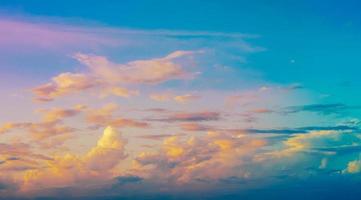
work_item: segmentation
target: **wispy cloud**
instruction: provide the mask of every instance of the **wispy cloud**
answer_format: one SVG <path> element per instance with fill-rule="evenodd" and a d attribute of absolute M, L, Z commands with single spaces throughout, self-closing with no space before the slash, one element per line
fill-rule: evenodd
<path fill-rule="evenodd" d="M 285 108 L 284 113 L 289 113 L 308 112 L 312 112 L 324 115 L 337 114 L 341 114 L 347 111 L 349 111 L 355 109 L 360 109 L 360 107 L 358 106 L 349 106 L 344 104 L 338 103 L 336 104 L 315 104 L 296 106 L 292 106 Z"/>
<path fill-rule="evenodd" d="M 203 112 L 181 112 L 173 114 L 171 114 L 163 118 L 154 118 L 148 119 L 152 121 L 172 122 L 188 122 L 207 121 L 215 121 L 220 119 L 221 118 L 221 114 L 218 112 L 214 112 L 207 111 Z"/>
<path fill-rule="evenodd" d="M 123 97 L 138 95 L 139 91 L 133 91 L 120 86 L 118 84 L 154 84 L 174 79 L 187 79 L 193 76 L 190 72 L 186 72 L 183 68 L 183 65 L 176 60 L 193 54 L 196 52 L 186 51 L 176 51 L 162 58 L 146 60 L 138 60 L 122 64 L 113 63 L 105 57 L 82 54 L 78 53 L 73 57 L 83 64 L 90 68 L 88 73 L 62 73 L 57 76 L 53 77 L 51 82 L 39 86 L 32 89 L 36 99 L 40 101 L 51 101 L 59 97 L 71 94 L 79 93 L 91 89 L 99 89 L 103 95 L 108 95 L 110 94 Z M 189 100 L 193 96 L 184 96 L 174 99 L 177 101 L 184 101 Z"/>
<path fill-rule="evenodd" d="M 112 39 L 98 35 L 91 31 L 91 29 L 85 28 L 79 28 L 75 26 L 60 24 L 55 25 L 54 23 L 39 23 L 26 21 L 22 21 L 6 19 L 0 19 L 0 27 L 2 27 L 2 31 L 0 33 L 0 43 L 3 49 L 4 47 L 12 49 L 21 47 L 24 48 L 42 48 L 55 49 L 67 47 L 81 46 L 102 45 L 114 45 L 118 40 Z"/>

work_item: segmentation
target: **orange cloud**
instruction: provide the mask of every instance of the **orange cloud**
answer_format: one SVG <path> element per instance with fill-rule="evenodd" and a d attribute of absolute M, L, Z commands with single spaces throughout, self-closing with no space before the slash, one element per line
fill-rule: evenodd
<path fill-rule="evenodd" d="M 186 95 L 175 96 L 174 99 L 177 102 L 182 103 L 186 103 L 190 101 L 199 99 L 201 97 L 197 95 L 188 94 L 184 94 Z"/>
<path fill-rule="evenodd" d="M 176 51 L 162 58 L 151 59 L 147 60 L 138 60 L 129 62 L 125 64 L 119 64 L 109 61 L 106 57 L 89 55 L 79 53 L 74 56 L 78 61 L 90 68 L 93 74 L 103 80 L 113 83 L 158 83 L 166 81 L 172 79 L 180 79 L 189 78 L 191 75 L 183 70 L 182 65 L 178 62 L 175 61 L 182 57 L 194 54 L 196 52 L 188 51 Z"/>
<path fill-rule="evenodd" d="M 99 139 L 95 147 L 94 147 L 84 155 L 79 156 L 71 154 L 66 154 L 62 156 L 56 156 L 47 162 L 45 167 L 29 170 L 24 173 L 23 182 L 21 188 L 24 193 L 32 190 L 49 189 L 56 187 L 66 187 L 73 186 L 78 184 L 84 186 L 102 182 L 111 179 L 114 175 L 111 170 L 118 165 L 120 161 L 125 159 L 127 155 L 125 153 L 125 146 L 127 141 L 122 138 L 120 133 L 108 126 L 104 131 L 103 135 Z"/>
<path fill-rule="evenodd" d="M 39 163 L 47 160 L 51 160 L 51 158 L 47 156 L 38 153 L 34 153 L 31 145 L 24 143 L 17 142 L 13 143 L 8 144 L 4 143 L 0 143 L 0 178 L 2 178 L 5 174 L 9 175 L 13 175 L 13 179 L 17 175 L 27 170 L 32 169 L 39 167 Z"/>
<path fill-rule="evenodd" d="M 4 124 L 0 127 L 0 134 L 3 134 L 9 132 L 14 129 L 19 128 L 25 128 L 29 126 L 31 124 L 29 123 L 18 123 L 8 122 Z"/>
<path fill-rule="evenodd" d="M 166 101 L 170 101 L 172 100 L 178 103 L 187 103 L 191 101 L 196 100 L 200 98 L 200 96 L 191 94 L 179 95 L 174 95 L 170 93 L 161 93 L 157 94 L 152 94 L 148 97 L 151 97 L 149 98 L 155 101 L 165 102 Z"/>
<path fill-rule="evenodd" d="M 181 129 L 187 131 L 206 131 L 212 129 L 210 126 L 208 126 L 196 123 L 184 123 L 180 125 Z"/>
<path fill-rule="evenodd" d="M 209 132 L 208 135 L 200 137 L 192 137 L 187 140 L 182 139 L 178 137 L 170 137 L 164 140 L 160 150 L 155 152 L 144 152 L 139 154 L 134 165 L 135 169 L 145 174 L 151 179 L 162 180 L 168 183 L 182 184 L 191 182 L 197 179 L 208 179 L 217 180 L 224 177 L 231 176 L 247 177 L 248 171 L 242 170 L 243 158 L 252 157 L 253 153 L 266 144 L 263 140 L 246 137 L 237 137 L 225 133 Z"/>
<path fill-rule="evenodd" d="M 47 139 L 47 138 L 63 134 L 70 133 L 74 131 L 74 129 L 67 126 L 63 125 L 58 121 L 50 121 L 48 122 L 39 122 L 35 123 L 31 122 L 21 123 L 8 123 L 2 126 L 1 130 L 2 132 L 3 133 L 11 131 L 14 129 L 24 129 L 29 133 L 30 133 L 33 138 L 33 139 L 40 140 Z"/>
<path fill-rule="evenodd" d="M 129 98 L 127 97 L 136 96 L 140 95 L 138 90 L 130 90 L 126 88 L 115 86 L 114 87 L 110 87 L 104 90 L 102 97 L 107 97 L 105 96 L 112 95 L 122 97 Z"/>
<path fill-rule="evenodd" d="M 344 171 L 343 169 L 343 173 L 351 173 L 349 174 L 360 173 L 361 171 L 361 160 L 357 159 L 359 160 L 355 160 L 351 161 L 347 164 L 347 167 Z"/>
<path fill-rule="evenodd" d="M 75 93 L 78 93 L 93 88 L 97 88 L 102 90 L 102 96 L 106 96 L 110 94 L 122 97 L 128 97 L 140 94 L 137 90 L 130 90 L 119 86 L 119 84 L 140 84 L 138 83 L 153 84 L 175 79 L 187 79 L 192 77 L 193 75 L 185 71 L 179 59 L 186 56 L 192 55 L 197 52 L 187 51 L 176 51 L 162 58 L 151 59 L 147 60 L 137 60 L 123 64 L 119 64 L 109 61 L 106 57 L 100 56 L 89 55 L 78 53 L 74 55 L 74 58 L 89 68 L 90 72 L 86 74 L 66 72 L 52 78 L 51 82 L 39 86 L 33 89 L 32 90 L 36 100 L 41 101 L 51 101 L 59 97 Z"/>
<path fill-rule="evenodd" d="M 93 87 L 97 84 L 96 81 L 89 76 L 84 74 L 74 73 L 63 73 L 53 78 L 52 77 L 52 82 L 41 85 L 31 90 L 33 91 L 33 92 L 36 96 L 36 100 L 41 101 L 49 101 L 53 100 L 58 97 L 61 96 L 82 91 Z"/>
<path fill-rule="evenodd" d="M 73 108 L 65 109 L 61 108 L 43 109 L 37 111 L 42 114 L 42 120 L 39 122 L 12 122 L 6 123 L 0 127 L 0 133 L 6 133 L 18 129 L 25 130 L 32 138 L 36 143 L 40 144 L 44 147 L 49 146 L 49 147 L 63 144 L 64 141 L 70 138 L 70 134 L 76 130 L 71 127 L 64 125 L 63 122 L 66 118 L 73 117 L 81 113 L 87 107 L 83 105 L 77 105 Z"/>
<path fill-rule="evenodd" d="M 173 95 L 169 93 L 164 93 L 160 94 L 152 94 L 149 96 L 151 100 L 162 102 L 171 100 Z"/>
<path fill-rule="evenodd" d="M 99 109 L 89 109 L 86 114 L 86 121 L 96 126 L 102 126 L 100 127 L 108 126 L 119 127 L 117 128 L 124 127 L 128 127 L 145 128 L 149 126 L 149 124 L 145 122 L 135 120 L 131 119 L 128 119 L 120 117 L 114 117 L 113 114 L 118 108 L 119 107 L 115 104 L 108 104 Z"/>
<path fill-rule="evenodd" d="M 83 111 L 86 107 L 85 105 L 77 105 L 73 108 L 68 109 L 58 108 L 54 108 L 46 110 L 47 109 L 39 110 L 39 113 L 40 111 L 43 115 L 43 121 L 50 122 L 58 121 L 68 117 L 72 117 L 77 115 Z"/>

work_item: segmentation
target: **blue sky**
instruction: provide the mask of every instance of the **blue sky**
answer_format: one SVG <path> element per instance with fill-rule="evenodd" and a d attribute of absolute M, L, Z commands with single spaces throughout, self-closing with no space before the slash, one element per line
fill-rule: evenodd
<path fill-rule="evenodd" d="M 45 197 L 56 199 L 63 193 L 73 198 L 86 199 L 93 197 L 97 199 L 128 198 L 211 199 L 266 198 L 283 199 L 290 196 L 301 199 L 344 198 L 356 199 L 361 194 L 356 190 L 361 181 L 360 88 L 361 17 L 359 11 L 359 1 L 271 1 L 267 0 L 247 1 L 175 1 L 171 0 L 137 1 L 4 1 L 0 0 L 0 105 L 3 113 L 0 117 L 0 197 L 10 198 Z"/>

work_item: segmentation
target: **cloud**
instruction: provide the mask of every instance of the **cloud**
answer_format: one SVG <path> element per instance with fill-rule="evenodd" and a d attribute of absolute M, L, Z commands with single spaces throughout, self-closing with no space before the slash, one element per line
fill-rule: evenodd
<path fill-rule="evenodd" d="M 149 98 L 155 101 L 163 102 L 171 100 L 173 95 L 169 93 L 164 93 L 160 94 L 152 94 L 148 97 L 151 97 Z"/>
<path fill-rule="evenodd" d="M 211 126 L 204 125 L 197 123 L 184 123 L 180 125 L 181 129 L 185 131 L 206 131 L 214 129 L 215 128 L 209 127 Z"/>
<path fill-rule="evenodd" d="M 97 144 L 94 148 L 90 150 L 84 158 L 84 160 L 88 168 L 92 170 L 105 170 L 114 168 L 119 162 L 119 160 L 126 158 L 126 154 L 124 153 L 124 149 L 126 142 L 116 130 L 109 126 L 104 131 L 102 137 L 98 140 Z"/>
<path fill-rule="evenodd" d="M 62 73 L 52 78 L 52 81 L 31 89 L 37 101 L 51 101 L 59 97 L 84 91 L 94 88 L 101 89 L 101 96 L 104 97 L 109 95 L 113 95 L 123 97 L 128 97 L 138 95 L 140 93 L 136 90 L 131 90 L 119 86 L 119 84 L 154 84 L 176 79 L 188 79 L 194 77 L 191 73 L 184 71 L 181 60 L 182 58 L 197 53 L 192 51 L 175 51 L 164 57 L 146 60 L 139 60 L 133 61 L 123 64 L 119 64 L 109 61 L 106 57 L 90 55 L 78 53 L 74 55 L 74 58 L 89 68 L 89 73 L 69 73 L 71 72 Z"/>
<path fill-rule="evenodd" d="M 184 94 L 186 95 L 175 96 L 174 99 L 177 102 L 182 103 L 186 103 L 190 101 L 199 99 L 201 97 L 197 95 L 188 94 Z"/>
<path fill-rule="evenodd" d="M 154 134 L 152 135 L 142 135 L 137 137 L 139 138 L 153 140 L 163 140 L 164 138 L 168 138 L 174 136 L 180 136 L 184 134 Z"/>
<path fill-rule="evenodd" d="M 44 147 L 53 147 L 61 145 L 67 140 L 71 138 L 70 134 L 74 132 L 77 129 L 64 125 L 64 120 L 67 118 L 73 117 L 83 112 L 87 107 L 83 105 L 77 105 L 72 108 L 61 108 L 41 109 L 36 111 L 42 115 L 41 121 L 37 122 L 10 122 L 3 124 L 0 128 L 0 133 L 5 133 L 19 129 L 20 130 L 25 130 L 27 134 L 30 134 L 33 140 L 38 144 Z"/>
<path fill-rule="evenodd" d="M 86 115 L 85 117 L 87 122 L 96 126 L 96 127 L 100 127 L 111 126 L 119 128 L 123 127 L 147 128 L 149 125 L 148 123 L 131 119 L 124 118 L 120 117 L 116 117 L 114 116 L 114 112 L 118 109 L 118 105 L 116 104 L 107 104 L 102 107 L 103 108 L 95 109 L 89 109 L 86 111 Z"/>
<path fill-rule="evenodd" d="M 86 120 L 91 123 L 99 124 L 102 123 L 106 123 L 111 118 L 112 118 L 113 113 L 120 107 L 117 104 L 113 103 L 109 103 L 98 109 L 88 109 L 86 115 Z"/>
<path fill-rule="evenodd" d="M 157 90 L 155 85 L 174 80 L 186 80 L 194 77 L 193 58 L 202 51 L 175 51 L 163 56 L 121 62 L 106 56 L 78 53 L 71 57 L 87 68 L 81 72 L 66 72 L 55 76 L 45 83 L 32 90 L 36 99 L 40 101 L 53 101 L 66 96 L 81 94 L 88 92 L 102 98 L 113 96 L 128 98 L 140 95 L 133 101 L 123 101 L 126 108 L 121 110 L 117 104 L 108 104 L 100 108 L 81 105 L 65 108 L 56 107 L 38 110 L 40 121 L 9 122 L 0 127 L 0 132 L 7 141 L 13 139 L 12 131 L 18 131 L 21 139 L 31 139 L 29 143 L 0 143 L 0 191 L 7 190 L 13 181 L 17 182 L 26 197 L 28 190 L 38 194 L 43 190 L 73 191 L 73 188 L 91 188 L 96 187 L 104 193 L 108 193 L 113 184 L 132 190 L 128 193 L 144 193 L 143 186 L 155 191 L 168 192 L 169 188 L 183 192 L 186 184 L 191 189 L 201 191 L 197 186 L 205 187 L 210 193 L 214 189 L 225 193 L 226 189 L 233 187 L 237 191 L 252 180 L 257 187 L 269 180 L 284 181 L 289 181 L 315 175 L 341 176 L 350 177 L 360 172 L 360 158 L 354 156 L 360 152 L 361 147 L 359 121 L 355 120 L 332 126 L 315 125 L 302 127 L 292 126 L 292 123 L 302 124 L 304 118 L 292 118 L 280 122 L 277 113 L 317 113 L 323 115 L 340 114 L 359 107 L 342 104 L 312 104 L 286 107 L 278 111 L 273 106 L 290 105 L 288 100 L 294 101 L 294 96 L 284 99 L 275 96 L 275 92 L 289 93 L 303 88 L 300 84 L 281 86 L 262 87 L 228 96 L 225 102 L 238 107 L 225 112 L 220 112 L 219 101 L 227 91 L 203 91 L 212 93 L 212 102 L 205 102 L 203 113 L 196 110 L 198 104 L 187 108 L 182 104 L 177 112 L 167 104 L 165 108 L 149 108 L 156 102 L 146 102 L 148 96 L 140 96 L 141 89 L 145 88 Z M 89 40 L 84 34 L 60 31 L 56 28 L 15 23 L 19 28 L 21 37 L 26 38 L 25 34 L 29 34 L 34 41 L 23 41 L 36 46 L 42 35 L 49 34 L 39 45 L 48 48 L 48 45 L 62 46 L 60 37 L 65 36 L 63 45 Z M 175 91 L 169 93 L 149 94 L 152 100 L 176 103 L 188 103 L 202 98 L 198 93 L 183 90 Z M 84 150 L 83 142 L 88 143 L 95 136 L 80 134 L 78 140 L 70 141 L 63 146 L 72 150 L 66 151 L 57 147 L 73 136 L 77 136 L 76 131 L 81 131 L 78 118 L 84 119 L 81 123 L 98 128 L 108 127 L 90 149 Z M 135 129 L 130 129 L 131 147 L 128 155 L 126 148 L 128 141 L 115 128 L 130 128 L 143 128 L 136 136 L 131 136 Z M 168 39 L 172 37 L 196 38 L 209 33 L 183 33 L 181 37 L 175 33 L 164 33 Z M 155 134 L 155 131 L 165 129 L 164 124 L 158 122 L 169 122 L 166 127 L 171 131 L 188 131 L 187 134 L 168 133 Z M 267 118 L 251 123 L 240 123 L 239 117 L 247 117 L 250 121 L 261 115 Z M 10 43 L 23 42 L 11 36 L 15 32 L 11 26 L 11 30 L 5 30 Z M 180 87 L 178 83 L 171 82 L 163 87 Z M 200 65 L 206 67 L 215 60 L 211 59 Z M 161 51 L 178 45 L 168 46 L 161 44 Z M 70 101 L 64 100 L 50 103 L 60 105 Z M 184 84 L 186 88 L 196 86 L 198 82 L 194 84 Z M 191 47 L 183 45 L 184 49 L 194 49 L 198 44 Z M 89 103 L 98 105 L 101 103 L 86 99 Z M 257 50 L 247 46 L 246 51 L 251 52 Z M 226 50 L 234 51 L 241 47 L 237 46 Z M 0 44 L 8 44 L 0 36 Z M 159 38 L 158 32 L 154 32 L 152 37 Z M 235 114 L 244 109 L 245 115 Z M 147 121 L 147 114 L 155 117 Z M 145 47 L 143 41 L 138 41 L 141 47 Z M 144 143 L 146 148 L 141 147 L 139 141 Z M 108 52 L 101 49 L 93 52 Z M 216 50 L 214 55 L 222 57 Z M 232 41 L 232 46 L 240 44 Z M 24 113 L 24 118 L 32 118 Z M 299 165 L 293 165 L 295 159 Z M 204 75 L 208 77 L 213 71 Z M 301 102 L 303 97 L 295 100 Z M 101 198 L 95 194 L 93 198 Z M 261 160 L 262 156 L 269 158 Z"/>
<path fill-rule="evenodd" d="M 0 179 L 4 175 L 9 174 L 13 175 L 13 179 L 17 174 L 27 170 L 32 169 L 39 167 L 39 162 L 47 161 L 51 160 L 51 158 L 42 154 L 34 153 L 33 148 L 31 145 L 24 143 L 16 142 L 11 143 L 0 143 Z"/>
<path fill-rule="evenodd" d="M 100 97 L 106 97 L 112 95 L 122 97 L 127 97 L 135 96 L 139 95 L 139 91 L 135 90 L 130 90 L 122 87 L 116 86 L 107 86 L 107 84 L 91 76 L 91 75 L 75 73 L 63 73 L 53 78 L 51 83 L 47 83 L 39 86 L 31 90 L 36 96 L 36 100 L 42 102 L 51 101 L 59 97 L 71 94 L 79 93 L 93 88 L 102 88 Z"/>
<path fill-rule="evenodd" d="M 105 181 L 115 178 L 111 170 L 117 166 L 121 160 L 124 160 L 127 156 L 125 153 L 125 146 L 127 141 L 122 138 L 121 134 L 111 127 L 107 127 L 95 146 L 85 154 L 79 156 L 71 154 L 66 154 L 62 156 L 55 156 L 52 161 L 47 162 L 45 167 L 26 171 L 23 178 L 23 182 L 21 188 L 23 192 L 44 189 L 49 189 L 57 187 L 68 187 L 78 185 L 84 186 L 94 184 L 100 184 Z"/>
<path fill-rule="evenodd" d="M 173 122 L 189 122 L 206 121 L 210 121 L 219 120 L 221 116 L 221 114 L 217 112 L 210 112 L 207 111 L 203 112 L 181 112 L 173 114 L 170 115 L 164 118 L 156 119 L 149 119 L 154 121 Z"/>
<path fill-rule="evenodd" d="M 16 129 L 23 129 L 27 131 L 35 140 L 42 140 L 47 139 L 51 137 L 72 133 L 75 129 L 62 124 L 62 122 L 60 121 L 45 121 L 43 122 L 30 122 L 12 123 L 8 123 L 4 124 L 1 128 L 2 133 L 8 132 L 13 130 Z"/>
<path fill-rule="evenodd" d="M 146 176 L 155 181 L 163 181 L 171 185 L 172 183 L 181 184 L 193 182 L 199 179 L 216 180 L 233 175 L 238 175 L 241 177 L 245 177 L 247 173 L 245 170 L 242 170 L 243 160 L 250 156 L 251 158 L 253 153 L 265 145 L 265 141 L 261 140 L 242 137 L 235 137 L 230 135 L 213 132 L 209 132 L 208 135 L 200 137 L 192 137 L 187 140 L 176 137 L 170 137 L 165 139 L 159 151 L 153 153 L 147 152 L 140 153 L 136 160 L 136 169 L 146 174 Z"/>
<path fill-rule="evenodd" d="M 273 94 L 277 91 L 277 92 L 280 90 L 274 90 L 277 88 L 265 86 L 261 86 L 263 87 L 259 87 L 240 92 L 241 93 L 226 96 L 225 101 L 225 106 L 233 108 L 237 106 L 245 106 L 251 104 L 258 103 L 265 99 L 269 100 L 269 99 L 273 97 L 268 95 Z"/>
<path fill-rule="evenodd" d="M 112 45 L 120 43 L 113 39 L 112 39 L 92 33 L 89 29 L 76 27 L 74 26 L 69 26 L 61 24 L 56 25 L 48 23 L 38 23 L 23 21 L 4 19 L 0 19 L 0 27 L 2 27 L 2 31 L 0 33 L 0 46 L 11 50 L 15 47 L 20 48 L 38 48 L 57 49 L 67 47 L 73 47 L 101 45 Z"/>
<path fill-rule="evenodd" d="M 256 133 L 265 134 L 269 133 L 274 134 L 299 134 L 308 133 L 314 131 L 358 131 L 360 130 L 359 127 L 355 126 L 337 125 L 339 126 L 310 126 L 295 128 L 272 129 L 246 129 L 240 130 L 250 133 Z"/>
<path fill-rule="evenodd" d="M 294 106 L 286 107 L 284 111 L 283 112 L 287 114 L 293 113 L 304 112 L 312 112 L 324 115 L 336 114 L 340 114 L 353 109 L 359 109 L 359 107 L 353 106 L 346 106 L 348 105 L 337 103 L 339 104 L 314 104 L 298 106 Z"/>
<path fill-rule="evenodd" d="M 275 112 L 273 110 L 265 108 L 257 108 L 249 111 L 252 113 L 259 114 L 270 113 Z"/>
<path fill-rule="evenodd" d="M 167 92 L 169 93 L 165 93 L 151 94 L 149 95 L 150 99 L 154 100 L 155 101 L 163 102 L 170 101 L 174 101 L 178 103 L 187 103 L 191 101 L 198 100 L 196 99 L 202 98 L 198 95 L 191 94 L 179 95 L 175 95 L 171 93 Z"/>
<path fill-rule="evenodd" d="M 73 108 L 68 109 L 58 108 L 46 109 L 38 110 L 39 112 L 43 114 L 43 121 L 48 122 L 52 122 L 64 120 L 66 118 L 75 116 L 79 114 L 86 109 L 86 106 L 84 105 L 77 105 Z"/>
<path fill-rule="evenodd" d="M 351 149 L 356 148 L 355 150 L 359 149 L 361 145 L 361 139 L 356 133 L 344 131 L 328 130 L 329 131 L 323 130 L 319 131 L 311 131 L 310 133 L 306 133 L 294 135 L 283 142 L 285 147 L 279 151 L 274 152 L 275 155 L 280 156 L 288 156 L 293 155 L 296 153 L 303 153 L 301 152 L 320 154 L 330 155 L 338 153 L 341 153 L 346 150 L 350 153 L 355 152 Z"/>
<path fill-rule="evenodd" d="M 176 60 L 186 56 L 192 55 L 197 52 L 187 51 L 175 51 L 166 56 L 162 58 L 158 58 L 146 60 L 139 60 L 133 61 L 123 64 L 119 64 L 109 61 L 106 57 L 89 55 L 79 53 L 74 56 L 79 62 L 87 66 L 91 70 L 94 75 L 102 80 L 114 83 L 151 83 L 149 84 L 160 83 L 168 80 L 175 79 L 181 79 L 190 78 L 192 75 L 185 71 L 184 70 L 181 63 L 176 61 Z"/>
<path fill-rule="evenodd" d="M 11 161 L 18 160 L 14 158 L 25 156 L 29 156 L 34 158 L 43 159 L 48 159 L 49 157 L 44 156 L 40 154 L 33 154 L 31 150 L 31 145 L 24 143 L 14 143 L 8 144 L 4 143 L 0 143 L 0 153 L 2 157 L 6 157 L 6 160 Z"/>
<path fill-rule="evenodd" d="M 137 96 L 139 95 L 139 91 L 137 90 L 132 90 L 125 88 L 117 86 L 113 87 L 107 88 L 102 91 L 101 97 L 106 97 L 110 95 L 112 95 L 122 97 L 128 98 L 133 96 Z"/>
<path fill-rule="evenodd" d="M 145 128 L 149 127 L 149 124 L 145 122 L 135 120 L 131 119 L 120 118 L 116 118 L 108 123 L 111 125 L 115 127 L 130 127 L 141 128 Z"/>
<path fill-rule="evenodd" d="M 29 126 L 31 124 L 29 123 L 18 123 L 6 122 L 8 123 L 4 123 L 0 128 L 0 133 L 3 134 L 8 132 L 14 129 L 19 128 L 25 128 Z"/>
<path fill-rule="evenodd" d="M 347 168 L 342 172 L 347 173 L 348 173 L 352 174 L 361 172 L 361 160 L 353 160 L 355 161 L 351 161 L 347 164 Z"/>
<path fill-rule="evenodd" d="M 52 122 L 41 122 L 39 123 L 34 123 L 30 125 L 27 129 L 29 132 L 35 139 L 40 140 L 41 140 L 58 135 L 60 135 L 70 133 L 74 131 L 75 129 L 58 123 Z"/>
<path fill-rule="evenodd" d="M 238 130 L 240 131 L 244 131 L 248 133 L 252 133 L 265 134 L 295 134 L 306 133 L 308 132 L 304 130 L 294 129 L 246 129 L 242 130 Z"/>
<path fill-rule="evenodd" d="M 51 101 L 58 97 L 74 93 L 77 93 L 94 87 L 98 84 L 97 83 L 94 79 L 87 75 L 83 74 L 76 73 L 72 73 L 66 72 L 68 73 L 63 73 L 53 78 L 52 77 L 52 82 L 41 85 L 31 90 L 36 96 L 36 100 L 41 101 Z"/>

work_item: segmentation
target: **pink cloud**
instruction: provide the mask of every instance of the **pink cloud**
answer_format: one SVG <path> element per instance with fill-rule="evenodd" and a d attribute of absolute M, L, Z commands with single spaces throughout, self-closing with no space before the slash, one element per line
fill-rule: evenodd
<path fill-rule="evenodd" d="M 18 48 L 19 46 L 26 47 L 54 48 L 59 48 L 68 46 L 87 45 L 85 46 L 94 45 L 112 45 L 116 43 L 115 39 L 111 39 L 97 35 L 91 32 L 91 30 L 86 28 L 76 28 L 72 26 L 62 25 L 58 24 L 56 25 L 48 23 L 36 23 L 23 21 L 19 21 L 4 19 L 0 19 L 0 47 L 14 47 Z"/>
<path fill-rule="evenodd" d="M 183 69 L 183 65 L 176 60 L 193 54 L 197 52 L 189 51 L 176 51 L 164 57 L 160 58 L 156 58 L 144 60 L 137 60 L 122 64 L 115 63 L 102 56 L 88 55 L 79 53 L 74 56 L 78 61 L 88 67 L 95 76 L 99 78 L 108 82 L 117 83 L 146 83 L 151 84 L 158 83 L 173 79 L 186 79 L 192 77 L 192 74 L 188 73 Z"/>
<path fill-rule="evenodd" d="M 216 121 L 221 119 L 221 114 L 218 112 L 213 112 L 205 111 L 203 112 L 181 112 L 173 114 L 170 115 L 163 118 L 157 119 L 151 119 L 155 121 L 174 122 L 188 122 L 207 121 Z"/>
<path fill-rule="evenodd" d="M 74 58 L 89 68 L 89 73 L 69 73 L 71 72 L 62 73 L 52 78 L 50 82 L 43 84 L 32 89 L 36 100 L 41 101 L 51 101 L 59 97 L 84 91 L 92 88 L 101 89 L 101 96 L 106 96 L 110 94 L 117 96 L 126 97 L 134 96 L 140 93 L 136 90 L 131 90 L 118 86 L 121 84 L 155 84 L 171 80 L 175 80 L 192 78 L 195 75 L 186 71 L 183 65 L 179 60 L 180 58 L 194 54 L 196 52 L 190 51 L 175 51 L 164 57 L 145 60 L 137 60 L 122 64 L 112 62 L 105 57 L 77 53 Z M 188 101 L 195 98 L 194 96 L 181 96 L 175 101 Z"/>

